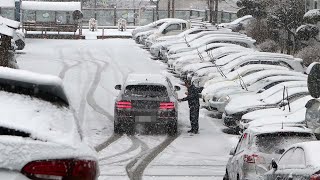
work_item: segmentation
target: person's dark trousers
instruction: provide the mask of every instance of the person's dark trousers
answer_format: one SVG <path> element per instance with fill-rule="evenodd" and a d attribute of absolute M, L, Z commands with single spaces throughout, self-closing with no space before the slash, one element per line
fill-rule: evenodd
<path fill-rule="evenodd" d="M 198 132 L 199 128 L 198 120 L 199 118 L 199 106 L 195 106 L 197 107 L 190 107 L 190 116 L 191 130 L 194 132 Z"/>

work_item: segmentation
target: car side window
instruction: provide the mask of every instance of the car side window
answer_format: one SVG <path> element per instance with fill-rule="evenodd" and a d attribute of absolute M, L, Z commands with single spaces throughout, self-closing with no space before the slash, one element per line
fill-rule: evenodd
<path fill-rule="evenodd" d="M 279 168 L 283 169 L 287 167 L 291 162 L 292 161 L 292 157 L 294 150 L 294 148 L 292 148 L 286 152 L 285 153 L 281 158 L 279 161 L 278 166 L 279 164 Z"/>
<path fill-rule="evenodd" d="M 279 162 L 279 166 L 284 169 L 301 168 L 305 167 L 306 163 L 305 158 L 305 154 L 303 149 L 301 148 L 293 148 L 288 151 L 287 152 L 287 153 L 283 155 Z"/>
<path fill-rule="evenodd" d="M 247 133 L 243 134 L 237 146 L 236 153 L 236 154 L 242 151 L 243 151 L 247 144 L 248 140 L 248 138 L 249 138 Z"/>
<path fill-rule="evenodd" d="M 188 29 L 187 28 L 187 27 L 186 23 L 182 23 L 182 30 Z"/>
<path fill-rule="evenodd" d="M 169 25 L 166 29 L 166 33 L 167 32 L 178 30 L 181 30 L 181 24 L 173 24 Z"/>

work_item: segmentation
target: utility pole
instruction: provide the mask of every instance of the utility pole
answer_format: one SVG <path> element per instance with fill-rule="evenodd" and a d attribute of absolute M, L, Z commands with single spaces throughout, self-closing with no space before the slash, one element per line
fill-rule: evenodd
<path fill-rule="evenodd" d="M 213 0 L 215 1 L 214 10 L 214 21 L 217 25 L 218 21 L 218 12 L 219 0 Z"/>
<path fill-rule="evenodd" d="M 170 12 L 171 8 L 171 0 L 168 0 L 168 9 L 167 7 L 168 11 L 168 18 L 170 18 L 171 14 Z"/>
<path fill-rule="evenodd" d="M 175 0 L 172 0 L 172 18 L 176 17 L 175 16 Z"/>

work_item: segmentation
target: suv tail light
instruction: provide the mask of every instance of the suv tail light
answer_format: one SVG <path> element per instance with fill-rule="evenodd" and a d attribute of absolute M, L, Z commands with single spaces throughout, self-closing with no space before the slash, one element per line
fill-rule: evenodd
<path fill-rule="evenodd" d="M 174 102 L 162 102 L 161 101 L 160 106 L 159 108 L 164 110 L 169 109 L 174 109 L 175 107 Z"/>
<path fill-rule="evenodd" d="M 122 109 L 131 109 L 132 107 L 132 106 L 131 102 L 127 101 L 118 101 L 116 105 L 117 108 Z"/>
<path fill-rule="evenodd" d="M 258 155 L 254 154 L 250 155 L 244 155 L 244 162 L 249 163 L 255 163 L 256 162 L 256 158 L 258 158 Z"/>
<path fill-rule="evenodd" d="M 315 174 L 311 176 L 310 180 L 320 180 L 320 174 Z"/>
<path fill-rule="evenodd" d="M 29 178 L 34 179 L 46 179 L 50 180 L 63 179 L 72 179 L 91 180 L 95 180 L 97 177 L 97 165 L 95 161 L 85 160 L 65 159 L 67 160 L 51 160 L 35 161 L 31 162 L 24 166 L 21 172 Z"/>

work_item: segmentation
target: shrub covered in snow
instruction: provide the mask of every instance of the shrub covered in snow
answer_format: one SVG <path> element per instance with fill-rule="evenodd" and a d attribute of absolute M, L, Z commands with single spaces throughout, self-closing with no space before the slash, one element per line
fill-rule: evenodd
<path fill-rule="evenodd" d="M 301 58 L 302 60 L 303 58 L 303 62 L 305 66 L 309 66 L 312 62 L 320 62 L 320 44 L 312 46 L 309 46 L 305 48 L 304 48 L 298 52 L 297 57 Z"/>
<path fill-rule="evenodd" d="M 246 30 L 246 34 L 251 37 L 257 41 L 257 43 L 261 43 L 265 41 L 266 39 L 270 39 L 272 34 L 265 21 L 263 20 L 259 20 L 261 21 L 255 20 L 257 21 L 253 21 L 247 26 Z"/>
<path fill-rule="evenodd" d="M 262 43 L 258 45 L 259 49 L 264 52 L 278 52 L 279 48 L 278 44 L 273 40 L 269 39 L 268 39 Z"/>

